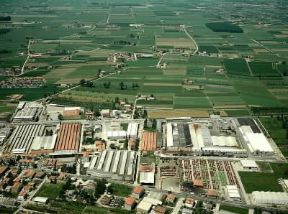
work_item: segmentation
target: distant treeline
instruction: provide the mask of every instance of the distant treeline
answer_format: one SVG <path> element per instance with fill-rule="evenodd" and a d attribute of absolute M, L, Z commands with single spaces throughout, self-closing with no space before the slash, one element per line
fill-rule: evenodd
<path fill-rule="evenodd" d="M 0 34 L 5 34 L 10 32 L 12 30 L 8 29 L 0 29 Z"/>
<path fill-rule="evenodd" d="M 283 114 L 284 115 L 288 115 L 288 107 L 284 106 L 282 107 L 251 107 L 251 112 L 252 110 L 253 115 L 259 115 L 257 116 L 264 115 L 279 115 Z"/>
<path fill-rule="evenodd" d="M 0 16 L 0 21 L 11 21 L 11 16 Z"/>

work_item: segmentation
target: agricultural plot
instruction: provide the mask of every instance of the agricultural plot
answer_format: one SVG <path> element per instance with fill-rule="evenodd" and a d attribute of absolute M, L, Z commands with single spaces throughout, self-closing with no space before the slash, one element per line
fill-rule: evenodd
<path fill-rule="evenodd" d="M 196 47 L 194 43 L 191 39 L 187 38 L 170 38 L 160 37 L 156 37 L 155 41 L 155 45 L 159 48 L 173 48 L 190 49 L 195 49 Z"/>
<path fill-rule="evenodd" d="M 261 78 L 264 77 L 281 77 L 280 73 L 277 71 L 275 63 L 267 62 L 258 62 L 254 61 L 256 62 L 250 62 L 249 65 L 252 71 L 254 76 L 257 77 Z"/>
<path fill-rule="evenodd" d="M 272 163 L 271 166 L 273 170 L 273 173 L 255 172 L 239 172 L 240 177 L 243 184 L 246 192 L 250 193 L 254 191 L 278 191 L 283 192 L 283 188 L 281 186 L 278 181 L 281 178 L 285 178 L 285 177 L 284 173 L 288 171 L 288 165 L 286 164 Z"/>
<path fill-rule="evenodd" d="M 227 72 L 228 75 L 243 76 L 251 76 L 251 74 L 247 64 L 245 60 L 241 59 L 234 59 L 232 60 L 225 60 L 223 63 Z"/>
<path fill-rule="evenodd" d="M 210 29 L 215 32 L 221 32 L 238 33 L 243 33 L 243 29 L 240 27 L 234 24 L 227 22 L 215 22 L 211 23 L 207 23 L 206 26 Z"/>

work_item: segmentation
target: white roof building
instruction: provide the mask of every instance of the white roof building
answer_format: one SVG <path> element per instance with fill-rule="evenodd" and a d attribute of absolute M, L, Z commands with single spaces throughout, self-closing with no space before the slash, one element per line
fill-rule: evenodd
<path fill-rule="evenodd" d="M 173 147 L 173 130 L 172 123 L 167 123 L 166 136 L 167 147 Z"/>
<path fill-rule="evenodd" d="M 34 150 L 53 150 L 55 146 L 57 135 L 58 134 L 55 134 L 51 136 L 36 136 L 33 141 L 31 147 L 31 151 Z"/>
<path fill-rule="evenodd" d="M 288 205 L 288 193 L 286 192 L 269 192 L 257 191 L 253 191 L 251 195 L 251 200 L 253 204 L 267 204 L 284 205 Z"/>
<path fill-rule="evenodd" d="M 250 151 L 253 153 L 259 151 L 257 152 L 269 153 L 273 153 L 274 151 L 270 144 L 268 140 L 263 133 L 254 133 L 251 128 L 250 126 L 241 126 L 240 129 L 240 131 L 243 135 L 244 140 L 246 141 Z"/>
<path fill-rule="evenodd" d="M 107 137 L 111 139 L 121 139 L 126 138 L 127 134 L 127 132 L 125 131 L 108 131 L 107 133 Z"/>
<path fill-rule="evenodd" d="M 213 146 L 228 147 L 237 147 L 238 145 L 238 144 L 235 137 L 231 136 L 211 136 L 212 140 L 212 142 Z"/>
<path fill-rule="evenodd" d="M 140 172 L 140 183 L 145 184 L 154 184 L 155 182 L 155 175 L 154 171 L 150 171 L 152 172 Z"/>
<path fill-rule="evenodd" d="M 228 195 L 229 199 L 236 200 L 240 200 L 241 198 L 238 187 L 236 186 L 238 185 L 227 185 L 226 187 L 227 197 Z"/>
<path fill-rule="evenodd" d="M 47 203 L 48 199 L 47 197 L 36 197 L 32 200 L 35 202 L 39 203 L 43 203 L 43 204 Z"/>
<path fill-rule="evenodd" d="M 127 132 L 127 136 L 131 138 L 137 138 L 138 134 L 138 124 L 136 123 L 129 123 L 128 126 Z"/>
<path fill-rule="evenodd" d="M 254 169 L 258 169 L 259 168 L 256 162 L 257 161 L 251 160 L 241 160 L 240 162 L 243 168 L 247 168 L 252 169 L 250 168 Z"/>

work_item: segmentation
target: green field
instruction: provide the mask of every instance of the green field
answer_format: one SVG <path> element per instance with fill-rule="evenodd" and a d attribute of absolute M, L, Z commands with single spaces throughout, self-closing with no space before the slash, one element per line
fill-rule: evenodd
<path fill-rule="evenodd" d="M 130 195 L 131 193 L 132 195 L 132 192 L 133 188 L 129 186 L 122 184 L 120 184 L 112 183 L 110 187 L 111 187 L 112 190 L 112 194 L 119 196 L 126 197 Z"/>
<path fill-rule="evenodd" d="M 219 209 L 220 210 L 222 210 L 235 213 L 240 214 L 248 214 L 248 209 L 236 207 L 224 205 L 221 205 Z"/>
<path fill-rule="evenodd" d="M 27 9 L 23 10 L 21 0 L 5 1 L 0 6 L 0 14 L 11 15 L 11 22 L 0 22 L 1 45 L 0 52 L 0 70 L 20 70 L 27 56 L 27 45 L 31 40 L 30 54 L 37 54 L 29 59 L 22 77 L 33 77 L 40 76 L 46 79 L 47 87 L 34 90 L 30 88 L 20 89 L 1 89 L 0 93 L 1 99 L 8 100 L 7 96 L 15 93 L 24 95 L 23 100 L 35 100 L 62 90 L 59 86 L 77 85 L 81 79 L 93 80 L 94 87 L 90 88 L 80 87 L 72 91 L 71 99 L 65 93 L 53 98 L 58 103 L 88 106 L 90 102 L 99 107 L 112 105 L 109 100 L 96 98 L 100 94 L 105 94 L 110 101 L 118 97 L 124 97 L 132 104 L 136 95 L 155 95 L 156 101 L 139 102 L 142 106 L 181 109 L 190 109 L 227 110 L 228 115 L 248 115 L 252 107 L 279 107 L 287 105 L 288 101 L 286 97 L 287 81 L 287 41 L 285 20 L 286 14 L 282 11 L 277 11 L 277 1 L 274 7 L 264 7 L 265 3 L 257 5 L 257 11 L 251 7 L 239 8 L 235 2 L 230 1 L 220 5 L 211 0 L 203 2 L 184 0 L 180 2 L 162 1 L 145 3 L 128 0 L 124 2 L 116 2 L 111 0 L 96 2 L 71 0 L 71 2 L 51 0 L 42 4 L 35 0 L 25 2 Z M 131 60 L 126 57 L 115 59 L 110 54 L 124 54 L 131 56 L 137 55 L 137 60 Z M 101 70 L 104 75 L 115 72 L 115 75 L 96 80 Z M 271 21 L 268 16 L 261 14 L 262 10 L 266 14 L 278 14 Z M 121 81 L 128 87 L 123 90 L 118 87 Z M 110 88 L 103 88 L 104 82 L 111 82 Z M 265 27 L 254 23 L 272 23 Z M 200 49 L 195 52 L 194 39 Z M 9 77 L 0 74 L 0 81 Z M 156 47 L 161 45 L 161 51 Z M 189 85 L 183 84 L 188 80 Z M 250 17 L 244 21 L 243 17 Z M 131 87 L 137 83 L 138 87 Z"/>
<path fill-rule="evenodd" d="M 287 164 L 284 164 L 272 163 L 271 166 L 273 170 L 273 173 L 257 172 L 239 172 L 240 177 L 243 184 L 246 192 L 250 193 L 254 191 L 278 191 L 282 192 L 284 190 L 283 189 L 280 184 L 279 185 L 278 179 L 283 178 L 287 178 L 288 166 Z"/>
<path fill-rule="evenodd" d="M 63 186 L 64 185 L 60 183 L 56 184 L 53 184 L 45 183 L 40 189 L 37 193 L 36 196 L 42 197 L 46 197 L 50 199 L 50 200 L 54 200 L 58 197 L 61 190 Z"/>

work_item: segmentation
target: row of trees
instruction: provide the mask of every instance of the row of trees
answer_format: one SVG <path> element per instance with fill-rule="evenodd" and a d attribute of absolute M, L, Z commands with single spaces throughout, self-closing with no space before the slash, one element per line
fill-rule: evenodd
<path fill-rule="evenodd" d="M 125 90 L 128 89 L 128 85 L 126 83 L 122 82 L 121 83 L 120 81 L 119 86 L 121 90 Z M 111 88 L 111 83 L 109 80 L 108 82 L 104 82 L 103 84 L 104 88 L 109 89 Z M 131 88 L 132 86 L 132 90 L 133 89 L 139 88 L 139 87 L 138 83 L 132 83 Z"/>

